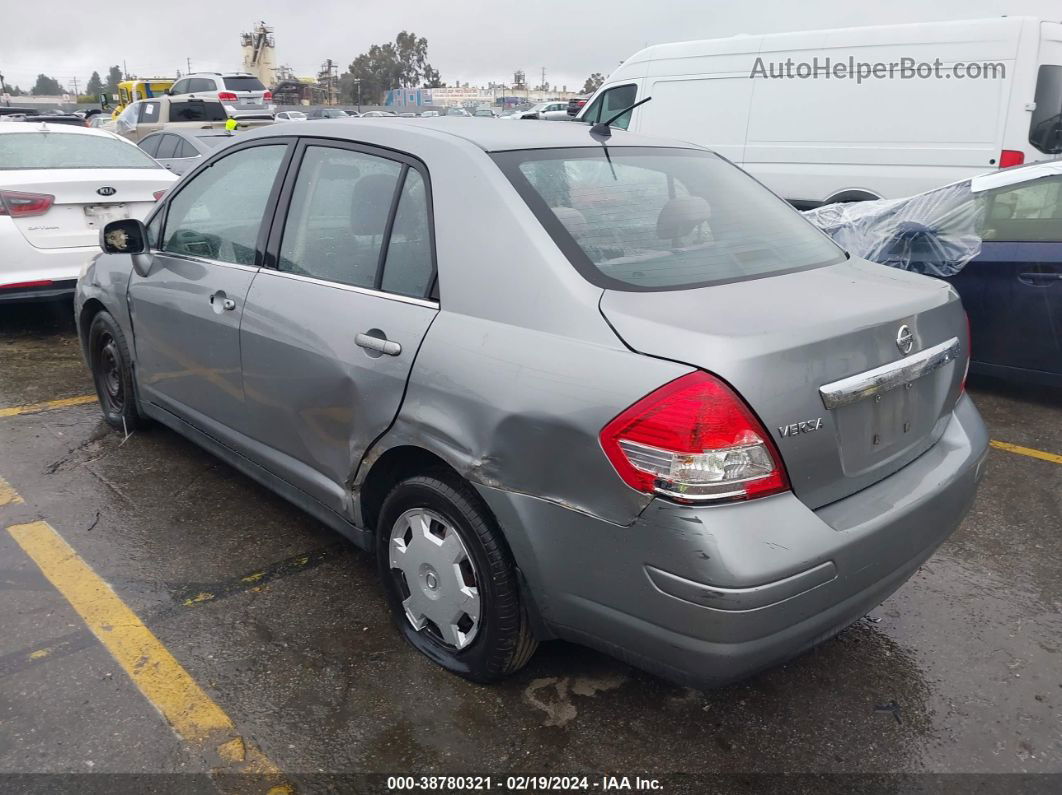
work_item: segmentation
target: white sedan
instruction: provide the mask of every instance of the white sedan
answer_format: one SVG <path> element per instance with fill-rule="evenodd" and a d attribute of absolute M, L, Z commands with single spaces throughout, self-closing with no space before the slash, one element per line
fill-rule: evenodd
<path fill-rule="evenodd" d="M 104 130 L 42 123 L 16 122 L 0 125 L 0 302 L 57 298 L 72 294 L 80 271 L 99 251 L 99 231 L 111 220 L 123 218 L 143 219 L 161 196 L 178 179 L 132 143 Z"/>

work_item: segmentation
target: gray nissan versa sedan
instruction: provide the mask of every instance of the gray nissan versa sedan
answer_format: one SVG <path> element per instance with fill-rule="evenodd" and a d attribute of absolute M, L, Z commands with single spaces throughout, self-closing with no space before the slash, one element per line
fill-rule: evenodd
<path fill-rule="evenodd" d="M 107 423 L 122 429 L 157 420 L 196 442 L 376 554 L 386 597 L 405 639 L 435 662 L 475 681 L 493 680 L 521 668 L 541 639 L 563 638 L 594 647 L 683 683 L 717 685 L 785 660 L 843 629 L 896 590 L 957 526 L 973 500 L 987 446 L 986 430 L 964 387 L 969 333 L 960 300 L 944 282 L 850 258 L 785 203 L 710 150 L 617 131 L 608 138 L 581 125 L 494 125 L 461 118 L 318 121 L 257 130 L 211 156 L 170 190 L 147 221 L 116 220 L 101 233 L 103 250 L 79 280 L 75 313 Z"/>

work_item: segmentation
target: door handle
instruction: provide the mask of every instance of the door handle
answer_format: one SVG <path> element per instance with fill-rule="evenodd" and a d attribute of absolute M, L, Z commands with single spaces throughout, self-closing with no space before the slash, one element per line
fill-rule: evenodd
<path fill-rule="evenodd" d="M 218 302 L 220 302 L 221 309 L 225 311 L 233 311 L 236 307 L 236 303 L 232 298 L 223 297 L 223 293 L 216 293 L 211 295 L 209 301 L 213 307 Z"/>
<path fill-rule="evenodd" d="M 1048 284 L 1054 281 L 1062 281 L 1062 273 L 1040 272 L 1028 272 L 1019 274 L 1018 279 L 1024 283 L 1032 285 L 1041 285 Z"/>
<path fill-rule="evenodd" d="M 393 356 L 398 356 L 402 350 L 401 346 L 398 342 L 387 340 L 385 337 L 381 337 L 364 333 L 360 333 L 355 337 L 355 342 L 358 346 L 377 353 Z"/>

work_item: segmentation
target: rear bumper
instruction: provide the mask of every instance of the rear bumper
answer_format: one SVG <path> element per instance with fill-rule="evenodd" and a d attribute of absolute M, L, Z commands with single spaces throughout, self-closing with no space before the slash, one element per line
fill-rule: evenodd
<path fill-rule="evenodd" d="M 0 304 L 22 302 L 67 300 L 72 297 L 76 289 L 77 279 L 54 281 L 49 285 L 28 287 L 6 288 L 0 288 Z"/>
<path fill-rule="evenodd" d="M 79 273 L 100 251 L 98 245 L 60 248 L 35 248 L 13 226 L 0 223 L 0 303 L 21 301 L 50 300 L 65 298 L 73 293 Z M 50 285 L 30 287 L 4 287 L 4 285 L 16 285 L 50 280 Z M 6 218 L 0 218 L 0 222 L 10 221 Z"/>
<path fill-rule="evenodd" d="M 500 521 L 548 633 L 597 648 L 671 679 L 696 686 L 718 686 L 784 661 L 843 629 L 893 593 L 957 527 L 972 503 L 987 449 L 987 432 L 970 399 L 963 395 L 939 443 L 902 470 L 858 493 L 813 512 L 790 493 L 743 504 L 691 508 L 656 499 L 630 527 L 616 526 L 545 500 L 478 486 Z"/>

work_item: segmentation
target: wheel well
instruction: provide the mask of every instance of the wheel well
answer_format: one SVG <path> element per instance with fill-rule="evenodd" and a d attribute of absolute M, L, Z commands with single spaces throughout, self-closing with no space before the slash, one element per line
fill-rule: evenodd
<path fill-rule="evenodd" d="M 107 308 L 97 299 L 93 298 L 87 300 L 82 308 L 78 321 L 79 336 L 81 341 L 83 352 L 86 362 L 89 362 L 88 337 L 88 331 L 95 316 Z"/>
<path fill-rule="evenodd" d="M 422 448 L 411 446 L 400 446 L 388 450 L 373 464 L 360 489 L 361 516 L 364 527 L 369 530 L 375 530 L 381 507 L 388 494 L 397 483 L 407 478 L 434 470 L 443 470 L 449 475 L 455 478 L 461 478 L 460 474 L 440 457 Z"/>
<path fill-rule="evenodd" d="M 838 203 L 843 202 L 856 202 L 877 200 L 882 197 L 868 191 L 859 189 L 852 189 L 839 192 L 826 200 L 824 204 Z"/>

